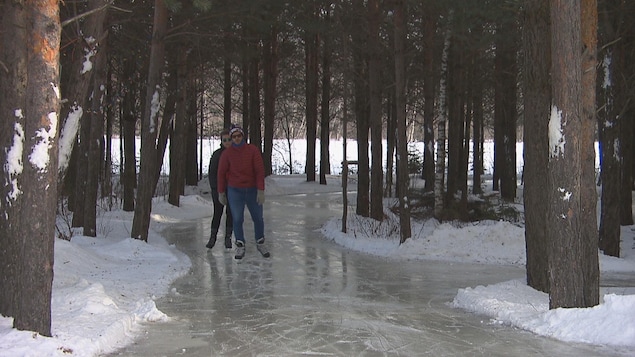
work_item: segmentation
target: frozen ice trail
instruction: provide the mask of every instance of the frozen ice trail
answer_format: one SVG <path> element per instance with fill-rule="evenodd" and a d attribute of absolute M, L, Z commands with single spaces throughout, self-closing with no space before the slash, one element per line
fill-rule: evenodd
<path fill-rule="evenodd" d="M 254 239 L 247 239 L 245 259 L 238 265 L 233 259 L 233 254 L 219 246 L 209 251 L 204 247 L 208 237 L 210 218 L 176 225 L 166 232 L 168 240 L 191 257 L 193 264 L 190 274 L 174 283 L 172 293 L 157 301 L 157 307 L 174 320 L 167 323 L 145 325 L 146 333 L 135 344 L 115 354 L 121 356 L 446 356 L 610 356 L 615 352 L 597 347 L 564 343 L 485 321 L 480 317 L 448 306 L 458 289 L 470 286 L 490 284 L 524 277 L 523 269 L 511 267 L 425 262 L 397 262 L 348 251 L 322 238 L 317 230 L 328 217 L 341 215 L 340 194 L 321 194 L 268 197 L 265 209 L 265 227 L 272 254 L 271 258 L 264 258 L 257 252 Z M 245 219 L 245 236 L 250 238 L 253 231 L 250 219 Z"/>

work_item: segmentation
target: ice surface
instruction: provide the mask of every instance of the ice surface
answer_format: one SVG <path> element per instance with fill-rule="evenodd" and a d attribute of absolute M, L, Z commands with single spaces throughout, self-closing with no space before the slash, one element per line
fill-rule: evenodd
<path fill-rule="evenodd" d="M 233 253 L 218 245 L 209 252 L 205 247 L 209 232 L 209 219 L 176 224 L 164 231 L 166 238 L 191 257 L 193 266 L 189 275 L 176 281 L 170 294 L 157 301 L 157 307 L 172 318 L 170 322 L 146 325 L 146 334 L 133 345 L 115 354 L 121 356 L 387 356 L 575 356 L 620 355 L 617 351 L 589 345 L 565 343 L 482 319 L 477 315 L 450 306 L 459 288 L 524 278 L 525 271 L 520 267 L 417 261 L 396 261 L 349 251 L 320 236 L 319 228 L 328 218 L 342 214 L 339 194 L 318 193 L 268 197 L 265 212 L 266 237 L 271 244 L 272 258 L 263 258 L 256 250 L 251 221 L 246 217 L 247 254 L 239 265 L 233 259 Z"/>

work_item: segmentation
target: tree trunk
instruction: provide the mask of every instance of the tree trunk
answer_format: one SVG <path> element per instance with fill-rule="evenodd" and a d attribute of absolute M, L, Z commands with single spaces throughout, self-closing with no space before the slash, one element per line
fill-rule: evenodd
<path fill-rule="evenodd" d="M 93 80 L 93 87 L 91 99 L 92 103 L 92 109 L 90 114 L 84 118 L 90 121 L 89 128 L 89 135 L 87 142 L 88 151 L 87 153 L 86 180 L 84 208 L 83 212 L 75 212 L 75 215 L 83 214 L 83 235 L 92 237 L 96 237 L 97 233 L 97 203 L 99 188 L 99 172 L 102 161 L 102 151 L 103 130 L 105 118 L 104 105 L 107 93 L 105 91 L 107 83 L 106 69 L 107 63 L 107 39 L 103 38 L 99 43 L 100 50 L 96 56 Z M 101 31 L 97 32 L 101 35 Z"/>
<path fill-rule="evenodd" d="M 447 176 L 447 189 L 445 201 L 452 205 L 455 200 L 455 196 L 458 192 L 463 175 L 462 161 L 464 134 L 465 102 L 464 87 L 465 59 L 460 49 L 464 47 L 464 42 L 461 34 L 457 34 L 454 38 L 451 44 L 448 59 L 447 114 L 448 133 Z"/>
<path fill-rule="evenodd" d="M 620 189 L 621 167 L 620 132 L 621 114 L 619 110 L 615 85 L 618 76 L 616 60 L 621 56 L 614 54 L 624 51 L 619 44 L 614 44 L 603 51 L 602 69 L 598 82 L 599 104 L 598 128 L 599 136 L 601 172 L 601 207 L 599 233 L 599 248 L 607 255 L 620 257 Z M 614 2 L 604 1 L 601 12 L 607 14 L 602 23 L 602 42 L 608 44 L 618 40 L 616 30 L 621 26 L 620 22 L 621 16 L 616 10 Z"/>
<path fill-rule="evenodd" d="M 473 64 L 473 80 L 470 84 L 472 91 L 471 101 L 472 103 L 473 141 L 472 139 L 473 150 L 472 187 L 473 194 L 477 195 L 483 193 L 481 176 L 483 169 L 482 155 L 483 151 L 482 141 L 483 135 L 483 119 L 484 115 L 483 106 L 483 77 L 478 69 L 483 67 L 484 49 L 479 49 L 475 56 Z M 483 34 L 483 29 L 479 25 L 476 36 L 478 37 Z"/>
<path fill-rule="evenodd" d="M 389 91 L 387 100 L 386 101 L 386 119 L 387 123 L 386 142 L 386 170 L 384 196 L 387 197 L 397 197 L 400 195 L 399 188 L 395 186 L 393 173 L 398 174 L 398 169 L 395 168 L 399 160 L 394 156 L 397 151 L 397 143 L 396 145 L 397 138 L 396 91 Z M 393 49 L 395 45 L 393 40 Z"/>
<path fill-rule="evenodd" d="M 171 136 L 170 145 L 170 159 L 169 190 L 168 201 L 170 204 L 178 207 L 180 204 L 180 197 L 183 193 L 185 180 L 186 144 L 187 131 L 189 126 L 188 123 L 187 107 L 188 101 L 187 60 L 188 50 L 181 47 L 178 52 L 176 64 L 177 70 L 177 84 L 176 116 L 174 123 L 174 129 Z"/>
<path fill-rule="evenodd" d="M 249 142 L 254 145 L 260 150 L 262 151 L 262 137 L 261 132 L 260 109 L 260 82 L 259 77 L 260 61 L 258 56 L 254 56 L 250 61 L 249 80 L 249 91 L 250 89 L 249 100 L 250 105 L 249 114 L 250 121 L 248 133 Z M 255 44 L 253 49 L 259 49 L 259 45 Z"/>
<path fill-rule="evenodd" d="M 330 129 L 330 108 L 331 86 L 331 59 L 332 53 L 330 41 L 332 40 L 327 35 L 323 37 L 322 77 L 321 119 L 320 124 L 320 174 L 319 182 L 323 185 L 327 185 L 326 175 L 330 174 L 330 153 L 329 149 Z M 328 17 L 325 21 L 329 21 Z"/>
<path fill-rule="evenodd" d="M 435 174 L 434 149 L 434 103 L 436 76 L 435 77 L 434 61 L 436 25 L 437 13 L 432 9 L 428 9 L 427 13 L 423 18 L 423 39 L 424 51 L 423 58 L 424 82 L 423 86 L 424 106 L 423 110 L 424 124 L 424 156 L 422 177 L 425 181 L 424 192 L 430 192 L 434 191 Z"/>
<path fill-rule="evenodd" d="M 90 126 L 91 120 L 90 113 L 87 113 L 82 119 L 82 124 L 79 130 L 79 134 L 77 138 L 76 153 L 72 158 L 76 160 L 68 166 L 74 168 L 74 172 L 69 174 L 74 175 L 73 202 L 72 208 L 74 213 L 72 219 L 72 227 L 84 227 L 84 221 L 85 201 L 88 172 L 88 156 L 90 148 L 90 134 L 91 130 Z"/>
<path fill-rule="evenodd" d="M 581 135 L 580 139 L 581 161 L 581 211 L 585 218 L 581 222 L 581 254 L 576 257 L 584 262 L 584 267 L 582 271 L 585 284 L 583 288 L 584 299 L 587 306 L 593 306 L 599 304 L 599 265 L 598 246 L 597 197 L 595 181 L 595 136 L 597 120 L 596 115 L 597 40 L 598 24 L 597 0 L 581 0 L 581 38 L 583 45 L 581 63 Z"/>
<path fill-rule="evenodd" d="M 76 41 L 75 57 L 71 66 L 67 84 L 62 86 L 68 90 L 63 94 L 66 104 L 62 106 L 60 115 L 61 121 L 59 145 L 59 180 L 62 181 L 66 173 L 72 150 L 80 125 L 80 120 L 83 114 L 91 78 L 93 72 L 85 66 L 88 54 L 94 56 L 100 49 L 95 45 L 100 42 L 104 24 L 107 16 L 107 5 L 111 0 L 88 0 L 87 12 L 102 8 L 102 10 L 95 12 L 81 21 L 75 23 L 84 25 L 75 32 L 80 33 L 84 36 Z"/>
<path fill-rule="evenodd" d="M 371 133 L 371 147 L 372 165 L 370 207 L 370 217 L 379 221 L 383 221 L 383 161 L 382 157 L 383 151 L 383 138 L 381 92 L 381 86 L 380 82 L 381 74 L 381 67 L 379 29 L 382 18 L 380 7 L 379 0 L 368 0 L 369 22 L 369 68 L 368 75 L 370 99 L 370 113 L 369 117 Z"/>
<path fill-rule="evenodd" d="M 223 87 L 224 85 L 223 94 L 224 99 L 223 114 L 223 128 L 229 128 L 232 123 L 232 82 L 231 78 L 232 72 L 232 64 L 230 56 L 230 47 L 229 40 L 225 40 L 225 49 L 226 51 L 224 61 L 224 74 Z"/>
<path fill-rule="evenodd" d="M 25 188 L 22 181 L 23 165 L 22 150 L 24 152 L 26 119 L 24 112 L 27 106 L 26 96 L 28 75 L 27 63 L 29 38 L 25 26 L 17 26 L 13 24 L 27 24 L 27 9 L 16 2 L 4 3 L 3 14 L 0 23 L 0 61 L 7 69 L 1 68 L 0 86 L 0 154 L 2 182 L 7 184 L 0 185 L 1 198 L 0 203 L 0 287 L 0 314 L 7 317 L 15 315 L 19 302 L 19 273 L 23 262 L 20 255 L 21 225 L 29 223 L 22 222 L 21 212 L 24 199 L 23 192 Z M 21 113 L 16 113 L 16 108 L 23 108 Z"/>
<path fill-rule="evenodd" d="M 5 199 L 0 200 L 0 232 L 2 239 L 0 251 L 2 292 L 0 296 L 0 308 L 3 315 L 14 317 L 13 325 L 16 329 L 34 331 L 45 336 L 51 336 L 51 301 L 53 274 L 57 186 L 58 149 L 57 130 L 60 99 L 59 55 L 61 31 L 59 15 L 59 5 L 57 1 L 31 1 L 27 2 L 6 2 L 3 8 L 2 35 L 0 58 L 3 74 L 0 83 L 0 114 L 3 118 L 0 154 L 6 186 L 3 190 Z"/>
<path fill-rule="evenodd" d="M 306 33 L 305 55 L 306 75 L 306 119 L 307 123 L 306 127 L 307 133 L 306 168 L 307 182 L 312 182 L 316 181 L 316 155 L 317 115 L 318 83 L 318 35 L 313 33 Z"/>
<path fill-rule="evenodd" d="M 619 31 L 614 38 L 621 40 L 616 45 L 614 60 L 616 69 L 615 74 L 616 112 L 619 113 L 620 127 L 621 171 L 620 194 L 620 224 L 626 226 L 634 224 L 633 213 L 633 171 L 635 148 L 633 141 L 635 134 L 635 118 L 633 93 L 635 73 L 633 66 L 632 44 L 635 39 L 635 28 L 627 14 L 633 14 L 633 2 L 614 0 L 613 4 L 615 17 L 627 16 L 627 17 L 619 22 Z"/>
<path fill-rule="evenodd" d="M 102 177 L 101 198 L 107 198 L 108 206 L 109 211 L 113 209 L 114 201 L 112 182 L 112 172 L 113 168 L 112 161 L 112 149 L 114 114 L 113 105 L 109 103 L 104 107 L 106 117 L 105 138 L 101 140 L 105 150 L 104 154 L 103 175 Z M 113 83 L 107 74 L 107 93 L 114 93 Z M 108 72 L 110 72 L 110 68 L 109 66 Z"/>
<path fill-rule="evenodd" d="M 517 116 L 516 105 L 517 101 L 516 96 L 517 71 L 516 60 L 517 27 L 514 14 L 509 10 L 498 26 L 498 33 L 496 37 L 496 49 L 495 70 L 496 76 L 495 87 L 495 173 L 496 181 L 495 186 L 498 182 L 502 200 L 513 202 L 516 196 L 516 126 Z"/>
<path fill-rule="evenodd" d="M 596 255 L 596 259 L 591 259 L 588 250 L 590 246 L 590 236 L 585 230 L 589 228 L 586 222 L 595 221 L 595 210 L 590 211 L 586 209 L 590 205 L 583 200 L 590 199 L 586 193 L 588 183 L 586 179 L 585 166 L 582 162 L 586 157 L 586 146 L 592 145 L 585 131 L 588 127 L 584 122 L 588 118 L 583 118 L 582 66 L 580 49 L 581 37 L 581 11 L 580 0 L 551 0 L 551 23 L 560 25 L 552 27 L 551 59 L 552 87 L 552 107 L 549 128 L 548 200 L 549 204 L 547 217 L 548 229 L 547 234 L 551 251 L 549 258 L 550 286 L 550 308 L 571 307 L 583 308 L 597 305 L 599 300 L 599 267 L 597 263 L 597 240 L 593 249 Z"/>
<path fill-rule="evenodd" d="M 268 40 L 264 47 L 265 51 L 264 56 L 264 143 L 263 157 L 265 166 L 265 175 L 271 175 L 273 170 L 272 165 L 273 143 L 274 137 L 275 115 L 277 92 L 278 60 L 278 40 L 277 42 L 278 31 L 276 27 L 272 27 L 269 36 Z"/>
<path fill-rule="evenodd" d="M 444 181 L 445 171 L 446 149 L 446 126 L 447 118 L 446 95 L 446 83 L 448 68 L 448 53 L 450 45 L 450 40 L 452 32 L 453 13 L 451 9 L 448 18 L 448 23 L 444 39 L 443 49 L 441 57 L 441 73 L 439 93 L 439 113 L 437 143 L 437 157 L 435 169 L 435 176 L 434 195 L 435 199 L 434 208 L 434 215 L 437 219 L 441 219 L 442 212 L 445 206 L 444 197 Z"/>
<path fill-rule="evenodd" d="M 197 118 L 197 109 L 196 82 L 196 66 L 188 64 L 186 71 L 187 71 L 186 84 L 187 88 L 186 109 L 187 128 L 185 146 L 185 166 L 184 185 L 196 186 L 199 180 L 198 169 L 199 157 L 197 154 L 198 143 Z M 181 194 L 184 194 L 184 186 L 183 187 Z"/>
<path fill-rule="evenodd" d="M 142 120 L 141 151 L 141 157 L 139 181 L 135 211 L 131 233 L 131 238 L 140 239 L 147 242 L 153 193 L 156 184 L 154 179 L 157 162 L 157 150 L 155 141 L 157 136 L 157 124 L 160 100 L 161 74 L 163 70 L 165 48 L 164 39 L 167 30 L 168 10 L 163 0 L 154 0 L 155 9 L 149 71 L 146 96 L 146 103 Z"/>
<path fill-rule="evenodd" d="M 242 127 L 245 133 L 249 133 L 250 107 L 250 99 L 249 101 L 251 91 L 250 88 L 249 76 L 250 69 L 249 62 L 247 54 L 243 51 L 242 66 L 241 64 L 242 71 L 241 75 L 242 89 Z"/>
<path fill-rule="evenodd" d="M 395 73 L 395 83 L 396 87 L 395 96 L 396 107 L 397 135 L 398 154 L 399 158 L 398 163 L 399 167 L 397 171 L 398 175 L 397 181 L 399 186 L 399 209 L 400 231 L 400 244 L 404 243 L 407 239 L 411 237 L 410 206 L 408 199 L 409 176 L 407 167 L 408 159 L 406 129 L 406 120 L 405 81 L 405 51 L 406 23 L 404 11 L 405 4 L 403 0 L 397 0 L 395 7 L 394 15 Z"/>
<path fill-rule="evenodd" d="M 549 293 L 548 258 L 550 252 L 548 248 L 546 220 L 548 208 L 547 182 L 548 172 L 547 168 L 549 147 L 548 142 L 548 124 L 551 86 L 548 69 L 551 62 L 549 41 L 550 37 L 549 6 L 549 0 L 525 0 L 523 36 L 524 56 L 524 123 L 523 127 L 524 147 L 524 192 L 523 196 L 525 211 L 526 273 L 528 285 L 537 290 Z"/>
<path fill-rule="evenodd" d="M 354 90 L 354 97 L 355 101 L 354 106 L 356 124 L 358 163 L 358 188 L 356 204 L 356 214 L 365 217 L 369 217 L 369 205 L 370 199 L 369 194 L 370 190 L 368 146 L 369 134 L 368 107 L 368 87 L 365 80 L 367 71 L 364 61 L 363 50 L 363 42 L 359 33 L 354 33 L 353 42 L 353 62 L 354 72 L 353 76 Z"/>
<path fill-rule="evenodd" d="M 136 165 L 136 125 L 137 117 L 135 107 L 138 91 L 136 85 L 133 83 L 129 85 L 123 85 L 120 89 L 123 93 L 121 105 L 122 109 L 123 133 L 122 131 L 123 141 L 123 172 L 122 176 L 123 196 L 123 205 L 122 209 L 127 212 L 134 211 L 135 206 L 134 199 L 134 190 L 136 187 L 136 176 L 137 172 Z M 135 70 L 134 61 L 131 59 L 126 59 L 123 66 L 124 78 L 131 78 Z"/>

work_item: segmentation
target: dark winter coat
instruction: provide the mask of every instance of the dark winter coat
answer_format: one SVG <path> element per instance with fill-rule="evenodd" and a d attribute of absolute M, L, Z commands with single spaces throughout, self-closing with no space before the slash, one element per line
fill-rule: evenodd
<path fill-rule="evenodd" d="M 222 143 L 220 148 L 214 151 L 210 159 L 209 166 L 209 179 L 210 187 L 212 191 L 217 191 L 218 186 L 217 183 L 218 182 L 217 177 L 218 169 L 221 155 L 225 149 Z"/>

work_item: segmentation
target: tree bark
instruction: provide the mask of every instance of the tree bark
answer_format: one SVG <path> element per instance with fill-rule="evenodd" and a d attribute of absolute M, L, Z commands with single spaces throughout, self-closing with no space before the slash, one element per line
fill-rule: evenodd
<path fill-rule="evenodd" d="M 596 115 L 597 40 L 598 24 L 597 0 L 581 0 L 581 38 L 583 46 L 581 56 L 581 136 L 580 140 L 581 160 L 581 211 L 585 219 L 581 220 L 581 254 L 577 257 L 584 262 L 583 275 L 584 283 L 583 292 L 585 303 L 589 306 L 599 305 L 599 263 L 598 248 L 599 244 L 597 214 L 597 197 L 595 181 L 595 136 L 597 120 Z"/>
<path fill-rule="evenodd" d="M 368 75 L 370 99 L 370 113 L 369 117 L 371 133 L 371 148 L 372 164 L 370 207 L 370 217 L 378 221 L 383 221 L 383 161 L 382 157 L 383 149 L 383 137 L 381 95 L 381 88 L 380 84 L 381 72 L 381 65 L 379 35 L 379 29 L 381 18 L 381 13 L 379 0 L 368 0 L 369 32 L 369 66 Z"/>
<path fill-rule="evenodd" d="M 547 237 L 547 228 L 544 223 L 547 219 L 548 203 L 547 187 L 548 142 L 548 124 L 550 100 L 550 88 L 551 84 L 548 69 L 550 65 L 550 39 L 549 4 L 548 0 L 525 0 L 523 33 L 524 67 L 524 123 L 523 127 L 524 147 L 524 192 L 523 196 L 525 213 L 526 270 L 527 284 L 537 290 L 549 293 L 548 259 L 549 253 Z"/>
<path fill-rule="evenodd" d="M 223 128 L 229 128 L 232 123 L 232 62 L 230 57 L 231 49 L 230 43 L 229 39 L 225 39 L 225 51 L 224 66 L 223 93 L 224 100 L 223 113 Z"/>
<path fill-rule="evenodd" d="M 424 124 L 424 153 L 423 170 L 422 174 L 425 181 L 424 192 L 430 192 L 434 191 L 435 174 L 434 148 L 435 144 L 434 125 L 434 113 L 435 87 L 436 79 L 434 67 L 435 38 L 437 13 L 432 9 L 428 9 L 426 16 L 423 16 L 423 21 L 424 27 L 423 31 L 424 51 L 423 63 L 424 71 L 424 83 L 423 87 L 424 93 L 424 106 L 423 110 Z"/>
<path fill-rule="evenodd" d="M 250 105 L 249 114 L 250 121 L 248 133 L 249 142 L 254 145 L 260 150 L 262 151 L 262 138 L 261 131 L 260 108 L 260 82 L 259 78 L 260 66 L 260 61 L 259 56 L 255 56 L 250 59 L 249 82 L 249 91 L 250 89 L 249 100 Z M 259 52 L 259 44 L 254 44 L 253 46 L 256 51 Z"/>
<path fill-rule="evenodd" d="M 134 199 L 134 190 L 136 187 L 137 177 L 136 158 L 136 125 L 137 117 L 135 109 L 135 104 L 138 91 L 134 83 L 130 85 L 124 85 L 120 88 L 123 93 L 121 105 L 122 109 L 121 118 L 123 122 L 122 126 L 123 130 L 122 134 L 123 138 L 123 172 L 122 176 L 123 196 L 123 205 L 122 209 L 127 212 L 134 211 L 135 206 Z M 131 78 L 135 70 L 134 61 L 131 59 L 126 59 L 123 66 L 124 78 Z"/>
<path fill-rule="evenodd" d="M 146 96 L 146 103 L 142 120 L 141 151 L 141 157 L 139 181 L 135 211 L 131 233 L 131 238 L 140 239 L 147 242 L 150 222 L 150 215 L 152 207 L 152 198 L 155 186 L 155 172 L 157 156 L 157 150 L 155 141 L 157 136 L 157 123 L 160 100 L 161 75 L 163 68 L 165 48 L 164 39 L 167 29 L 168 10 L 163 0 L 154 0 L 155 9 L 149 71 Z"/>
<path fill-rule="evenodd" d="M 3 9 L 2 35 L 0 59 L 5 67 L 0 67 L 2 74 L 0 82 L 0 114 L 3 118 L 0 153 L 5 181 L 4 196 L 0 203 L 0 236 L 2 240 L 0 251 L 0 279 L 3 291 L 0 295 L 0 311 L 4 316 L 14 316 L 13 325 L 15 329 L 34 331 L 45 336 L 51 336 L 51 296 L 52 292 L 57 191 L 58 145 L 57 130 L 60 107 L 60 83 L 59 70 L 61 26 L 59 16 L 59 5 L 57 1 L 29 1 L 25 2 L 5 2 Z"/>
<path fill-rule="evenodd" d="M 105 118 L 104 105 L 107 93 L 105 91 L 107 83 L 106 71 L 107 61 L 107 40 L 104 35 L 99 37 L 103 39 L 99 43 L 100 50 L 96 56 L 93 78 L 93 86 L 91 104 L 92 109 L 90 115 L 84 117 L 90 121 L 89 128 L 89 136 L 87 141 L 88 153 L 87 151 L 86 180 L 84 203 L 84 210 L 80 212 L 75 212 L 75 215 L 83 215 L 83 235 L 87 236 L 96 237 L 97 233 L 97 203 L 99 188 L 99 173 L 102 161 L 102 153 L 103 131 Z M 102 29 L 97 31 L 101 36 Z"/>
<path fill-rule="evenodd" d="M 366 41 L 360 32 L 353 32 L 353 73 L 354 95 L 354 108 L 356 125 L 358 162 L 357 168 L 358 174 L 358 188 L 356 204 L 356 214 L 365 217 L 369 217 L 370 190 L 368 146 L 369 137 L 368 102 L 368 87 L 365 80 L 367 71 L 364 60 L 363 48 Z"/>
<path fill-rule="evenodd" d="M 437 219 L 441 219 L 442 212 L 445 207 L 444 196 L 445 163 L 446 157 L 446 128 L 447 122 L 446 89 L 448 66 L 448 54 L 452 30 L 453 14 L 451 9 L 448 18 L 448 22 L 444 38 L 443 48 L 441 58 L 441 69 L 439 95 L 439 110 L 440 114 L 437 126 L 438 133 L 437 138 L 437 156 L 435 168 L 435 176 L 434 195 L 435 199 L 434 206 L 434 215 Z"/>
<path fill-rule="evenodd" d="M 620 257 L 620 202 L 621 154 L 620 131 L 621 113 L 619 112 L 618 101 L 615 85 L 615 81 L 619 81 L 616 61 L 620 58 L 619 52 L 623 51 L 619 41 L 603 51 L 602 56 L 602 66 L 603 70 L 598 73 L 602 76 L 598 79 L 598 105 L 601 109 L 598 114 L 598 124 L 601 172 L 601 207 L 599 231 L 599 248 L 607 255 Z M 601 31 L 603 43 L 608 44 L 618 40 L 616 31 L 620 26 L 622 16 L 616 10 L 615 1 L 604 1 L 601 12 L 607 14 L 604 18 Z"/>
<path fill-rule="evenodd" d="M 198 124 L 197 113 L 196 78 L 197 77 L 196 70 L 198 67 L 188 63 L 186 71 L 186 84 L 187 88 L 186 111 L 187 126 L 185 148 L 185 166 L 184 185 L 195 186 L 198 184 L 199 178 L 198 172 L 199 168 L 199 162 L 197 153 L 198 143 L 198 137 L 197 122 Z"/>
<path fill-rule="evenodd" d="M 176 64 L 177 82 L 176 116 L 174 123 L 174 129 L 171 136 L 170 145 L 170 165 L 168 202 L 172 205 L 179 207 L 180 203 L 180 197 L 183 193 L 185 180 L 186 140 L 188 126 L 187 106 L 188 102 L 187 63 L 187 49 L 181 47 L 178 52 Z"/>
<path fill-rule="evenodd" d="M 597 305 L 599 300 L 599 268 L 597 261 L 597 240 L 593 249 L 596 255 L 596 259 L 590 259 L 591 255 L 588 251 L 591 241 L 586 222 L 595 220 L 595 209 L 591 212 L 586 209 L 590 204 L 583 201 L 589 198 L 586 192 L 588 183 L 586 179 L 585 166 L 582 162 L 586 157 L 586 146 L 594 144 L 587 140 L 586 126 L 583 111 L 581 44 L 581 11 L 580 0 L 551 0 L 551 23 L 560 25 L 552 27 L 551 59 L 552 87 L 552 106 L 549 127 L 548 201 L 549 203 L 547 221 L 549 226 L 547 233 L 551 251 L 549 256 L 550 296 L 550 308 L 569 307 L 583 308 Z"/>
<path fill-rule="evenodd" d="M 6 68 L 0 68 L 0 137 L 0 162 L 7 163 L 0 166 L 4 185 L 0 185 L 2 195 L 0 201 L 0 287 L 0 314 L 7 316 L 15 316 L 19 301 L 18 287 L 20 266 L 23 263 L 20 258 L 20 231 L 22 223 L 21 211 L 24 199 L 23 194 L 24 185 L 22 182 L 23 164 L 22 152 L 25 147 L 24 129 L 26 125 L 25 111 L 27 106 L 26 96 L 28 75 L 27 62 L 29 37 L 25 26 L 18 26 L 14 24 L 25 24 L 27 20 L 27 9 L 16 1 L 4 4 L 0 33 L 0 61 Z"/>
<path fill-rule="evenodd" d="M 404 0 L 397 0 L 394 13 L 395 77 L 396 92 L 395 97 L 396 107 L 397 135 L 398 154 L 399 158 L 398 163 L 399 167 L 397 171 L 398 175 L 397 181 L 399 186 L 399 200 L 400 240 L 400 244 L 404 243 L 407 239 L 411 237 L 410 206 L 408 199 L 409 176 L 407 167 L 408 159 L 406 129 L 405 73 L 405 39 L 406 33 L 405 8 Z"/>
<path fill-rule="evenodd" d="M 78 55 L 73 60 L 67 84 L 62 86 L 68 90 L 63 94 L 66 104 L 62 106 L 60 115 L 61 121 L 59 144 L 59 180 L 62 181 L 66 173 L 72 150 L 80 125 L 80 120 L 83 114 L 88 92 L 90 86 L 92 73 L 90 66 L 86 66 L 87 60 L 94 56 L 99 50 L 96 45 L 100 41 L 107 15 L 107 7 L 103 6 L 110 0 L 89 0 L 87 11 L 103 8 L 87 17 L 80 23 L 84 24 L 78 32 L 84 36 L 77 39 L 74 53 Z"/>
<path fill-rule="evenodd" d="M 516 63 L 517 45 L 517 35 L 518 31 L 514 14 L 510 11 L 505 11 L 506 17 L 499 23 L 496 45 L 495 71 L 496 75 L 495 114 L 495 176 L 500 185 L 501 198 L 509 202 L 513 202 L 516 196 L 516 132 L 517 112 L 516 108 L 517 98 L 516 92 L 517 82 L 517 67 Z"/>
<path fill-rule="evenodd" d="M 306 161 L 305 169 L 307 177 L 307 182 L 316 182 L 316 148 L 317 122 L 318 79 L 318 35 L 309 31 L 305 35 L 305 52 L 306 86 L 305 90 L 306 98 L 306 136 L 307 140 Z"/>
<path fill-rule="evenodd" d="M 265 167 L 265 175 L 271 175 L 273 170 L 272 165 L 273 144 L 274 134 L 276 101 L 277 95 L 278 59 L 278 49 L 279 45 L 277 40 L 278 32 L 277 27 L 272 27 L 267 42 L 264 47 L 265 51 L 264 58 L 264 66 L 263 70 L 264 74 L 264 143 L 263 156 Z"/>
<path fill-rule="evenodd" d="M 326 175 L 330 174 L 330 153 L 329 149 L 330 129 L 330 108 L 331 86 L 331 63 L 332 51 L 331 40 L 328 35 L 321 36 L 323 40 L 322 69 L 322 84 L 320 132 L 320 162 L 319 183 L 323 185 L 327 185 Z M 331 22 L 326 13 L 327 18 L 326 21 Z"/>

